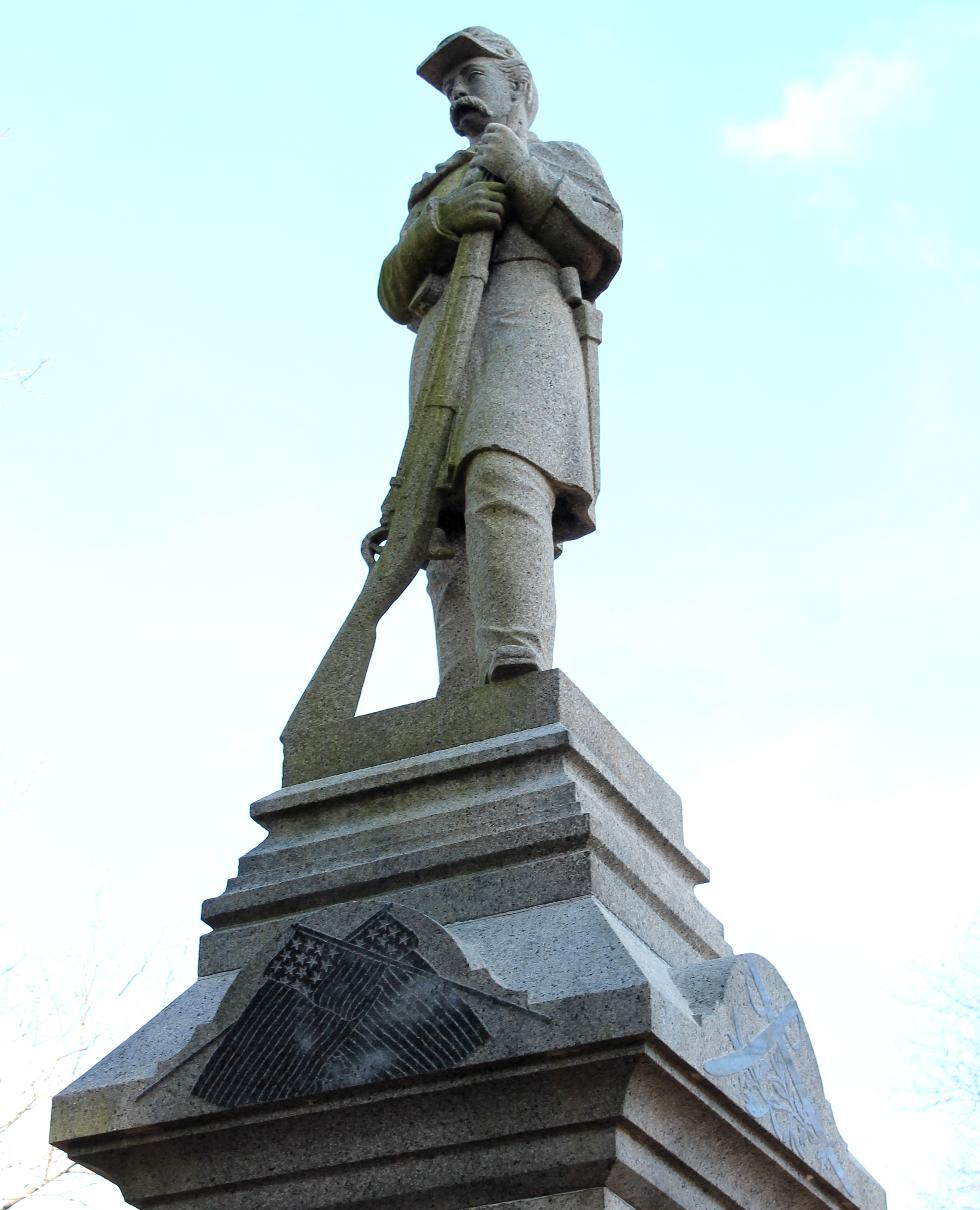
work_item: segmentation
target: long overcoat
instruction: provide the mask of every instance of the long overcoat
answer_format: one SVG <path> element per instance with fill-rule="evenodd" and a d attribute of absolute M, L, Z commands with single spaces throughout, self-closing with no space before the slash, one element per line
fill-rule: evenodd
<path fill-rule="evenodd" d="M 555 536 L 559 541 L 580 536 L 594 529 L 597 416 L 589 412 L 599 406 L 596 388 L 588 389 L 581 350 L 571 312 L 559 286 L 558 270 L 569 265 L 579 270 L 584 298 L 594 300 L 616 273 L 621 259 L 621 216 L 594 158 L 572 142 L 542 142 L 531 135 L 528 142 L 529 160 L 508 183 L 512 204 L 508 221 L 495 240 L 489 279 L 481 305 L 446 470 L 451 505 L 460 505 L 466 460 L 480 449 L 503 449 L 538 465 L 556 487 Z M 382 265 L 378 297 L 389 316 L 418 332 L 412 362 L 410 394 L 413 407 L 442 309 L 443 292 L 457 245 L 438 223 L 438 199 L 462 185 L 473 152 L 466 148 L 425 176 L 410 192 L 409 213 L 397 243 Z"/>

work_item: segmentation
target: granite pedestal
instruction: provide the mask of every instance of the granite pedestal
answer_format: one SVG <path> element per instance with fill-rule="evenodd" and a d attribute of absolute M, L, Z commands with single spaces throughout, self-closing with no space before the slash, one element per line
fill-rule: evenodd
<path fill-rule="evenodd" d="M 882 1190 L 851 1156 L 836 1128 L 799 1010 L 775 969 L 760 956 L 733 956 L 719 924 L 693 893 L 708 871 L 683 845 L 680 798 L 560 672 L 552 671 L 351 720 L 302 766 L 306 778 L 254 803 L 251 814 L 268 832 L 221 894 L 205 903 L 199 981 L 145 1027 L 55 1099 L 51 1138 L 75 1159 L 116 1182 L 131 1205 L 181 1210 L 496 1208 L 512 1210 L 649 1210 L 656 1208 L 884 1207 Z"/>

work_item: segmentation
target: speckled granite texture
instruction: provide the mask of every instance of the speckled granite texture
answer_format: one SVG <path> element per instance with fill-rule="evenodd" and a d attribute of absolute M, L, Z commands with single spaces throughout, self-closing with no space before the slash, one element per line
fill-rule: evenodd
<path fill-rule="evenodd" d="M 324 778 L 272 793 L 252 806 L 267 835 L 221 894 L 205 903 L 199 982 L 55 1100 L 52 1136 L 73 1157 L 117 1182 L 131 1205 L 192 1210 L 498 1208 L 549 1210 L 734 1207 L 884 1207 L 883 1193 L 849 1153 L 834 1124 L 800 1012 L 777 972 L 760 956 L 733 956 L 720 926 L 693 894 L 708 872 L 684 846 L 679 798 L 560 672 L 550 671 L 471 691 L 449 708 L 442 698 L 367 716 L 338 729 Z"/>

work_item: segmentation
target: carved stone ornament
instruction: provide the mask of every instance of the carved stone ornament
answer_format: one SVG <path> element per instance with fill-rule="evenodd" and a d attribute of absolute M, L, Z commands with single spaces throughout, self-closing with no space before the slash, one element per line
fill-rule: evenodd
<path fill-rule="evenodd" d="M 419 951 L 420 935 L 388 905 L 340 938 L 304 923 L 292 924 L 275 956 L 265 966 L 259 986 L 237 1018 L 225 1030 L 193 1088 L 194 1095 L 216 1106 L 237 1107 L 315 1095 L 335 1088 L 442 1071 L 462 1063 L 487 1043 L 491 1035 L 470 999 L 497 999 L 491 994 L 438 973 Z M 406 916 L 434 922 L 402 908 Z"/>
<path fill-rule="evenodd" d="M 853 1162 L 835 1124 L 830 1104 L 825 1099 L 815 1054 L 797 1004 L 777 971 L 764 959 L 754 954 L 700 963 L 674 976 L 702 1027 L 702 1071 L 763 1126 L 833 1184 L 853 1198 L 855 1192 L 847 1169 Z"/>

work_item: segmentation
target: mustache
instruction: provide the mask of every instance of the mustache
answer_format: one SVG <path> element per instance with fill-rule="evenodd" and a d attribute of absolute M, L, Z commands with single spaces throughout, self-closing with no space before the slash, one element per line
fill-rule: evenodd
<path fill-rule="evenodd" d="M 463 95 L 453 100 L 451 104 L 450 117 L 451 122 L 455 126 L 462 111 L 467 109 L 475 111 L 487 117 L 491 117 L 491 112 L 487 104 L 480 98 L 467 95 Z"/>

